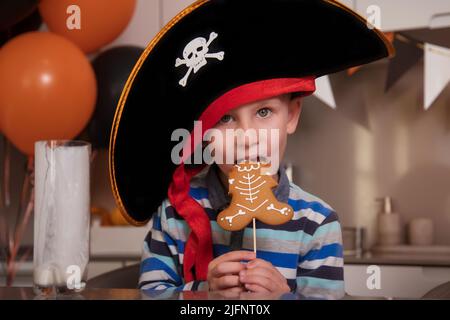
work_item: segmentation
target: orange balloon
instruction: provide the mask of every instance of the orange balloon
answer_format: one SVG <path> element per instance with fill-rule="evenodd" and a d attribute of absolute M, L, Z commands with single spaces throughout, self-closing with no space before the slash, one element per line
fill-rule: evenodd
<path fill-rule="evenodd" d="M 133 15 L 136 2 L 135 0 L 43 0 L 39 5 L 39 9 L 44 22 L 46 23 L 50 31 L 61 35 L 74 42 L 86 53 L 94 52 L 100 48 L 116 39 L 129 23 Z"/>
<path fill-rule="evenodd" d="M 0 51 L 0 126 L 5 135 L 19 150 L 28 155 L 34 155 L 34 142 L 39 140 L 60 139 L 73 139 L 83 130 L 93 113 L 96 101 L 97 88 L 95 74 L 89 61 L 78 47 L 67 39 L 51 33 L 41 32 L 29 32 L 16 37 L 4 45 Z"/>

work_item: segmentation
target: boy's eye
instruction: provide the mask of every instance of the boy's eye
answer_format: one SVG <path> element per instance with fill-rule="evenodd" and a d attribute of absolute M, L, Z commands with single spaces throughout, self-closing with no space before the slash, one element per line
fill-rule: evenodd
<path fill-rule="evenodd" d="M 233 119 L 231 115 L 225 115 L 221 118 L 220 123 L 221 123 L 225 124 L 231 122 Z"/>
<path fill-rule="evenodd" d="M 268 117 L 271 113 L 272 111 L 268 108 L 262 108 L 257 111 L 257 115 L 262 118 L 264 118 Z"/>

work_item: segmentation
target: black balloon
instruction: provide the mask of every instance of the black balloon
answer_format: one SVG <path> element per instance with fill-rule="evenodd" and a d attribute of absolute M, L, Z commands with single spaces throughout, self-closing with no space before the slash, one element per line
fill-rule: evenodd
<path fill-rule="evenodd" d="M 39 0 L 0 0 L 0 30 L 3 31 L 15 25 L 30 15 L 37 6 Z"/>
<path fill-rule="evenodd" d="M 124 86 L 133 68 L 143 51 L 143 48 L 132 46 L 122 46 L 110 49 L 102 53 L 96 57 L 92 64 L 96 75 L 97 81 L 98 94 L 96 108 L 87 129 L 89 138 L 94 148 L 107 148 L 109 144 L 109 137 L 114 116 L 117 105 Z"/>
<path fill-rule="evenodd" d="M 12 38 L 23 33 L 38 30 L 42 23 L 42 19 L 40 15 L 39 10 L 36 8 L 29 16 L 15 25 L 7 29 L 0 32 L 0 47 L 6 42 Z"/>

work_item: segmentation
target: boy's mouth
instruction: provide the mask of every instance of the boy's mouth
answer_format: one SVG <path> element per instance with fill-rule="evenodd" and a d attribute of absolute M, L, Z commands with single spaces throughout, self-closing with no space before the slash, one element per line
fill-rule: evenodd
<path fill-rule="evenodd" d="M 258 155 L 256 156 L 251 156 L 243 158 L 237 159 L 236 159 L 234 164 L 236 165 L 245 162 L 251 162 L 270 163 L 269 159 L 267 157 Z"/>

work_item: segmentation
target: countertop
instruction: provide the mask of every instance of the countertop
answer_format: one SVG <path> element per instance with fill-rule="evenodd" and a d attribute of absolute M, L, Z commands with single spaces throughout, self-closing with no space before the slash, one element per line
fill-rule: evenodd
<path fill-rule="evenodd" d="M 377 254 L 368 252 L 360 256 L 352 255 L 344 255 L 344 263 L 348 265 L 349 264 L 391 265 L 406 266 L 413 266 L 436 267 L 450 267 L 450 256 L 444 255 L 438 255 L 404 254 Z"/>
<path fill-rule="evenodd" d="M 156 296 L 152 296 L 144 291 L 137 289 L 105 289 L 87 288 L 79 293 L 54 296 L 40 296 L 35 294 L 32 287 L 0 287 L 0 300 L 185 300 L 189 301 L 194 300 L 280 300 L 300 300 L 296 295 L 292 294 L 277 295 L 277 294 L 266 295 L 247 293 L 242 294 L 239 296 L 224 296 L 217 292 L 196 291 L 198 292 L 187 291 L 178 293 L 163 293 Z M 363 299 L 376 300 L 385 300 L 385 298 L 371 298 L 348 296 L 347 294 L 342 300 L 359 300 Z"/>

